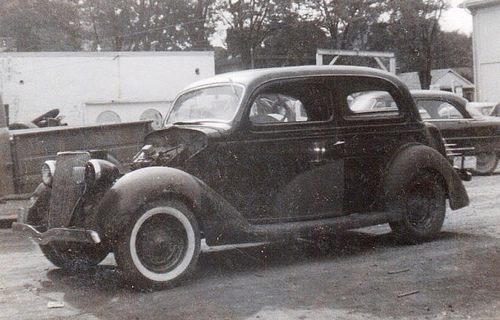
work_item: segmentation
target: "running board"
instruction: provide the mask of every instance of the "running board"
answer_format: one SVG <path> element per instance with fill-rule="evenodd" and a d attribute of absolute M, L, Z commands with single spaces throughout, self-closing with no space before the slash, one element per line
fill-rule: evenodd
<path fill-rule="evenodd" d="M 357 213 L 339 217 L 317 220 L 283 223 L 279 224 L 251 225 L 240 235 L 245 238 L 243 241 L 257 242 L 270 242 L 282 240 L 285 238 L 295 238 L 308 235 L 314 230 L 331 233 L 346 230 L 354 229 L 376 225 L 401 220 L 400 215 L 390 212 L 374 212 L 362 214 Z"/>

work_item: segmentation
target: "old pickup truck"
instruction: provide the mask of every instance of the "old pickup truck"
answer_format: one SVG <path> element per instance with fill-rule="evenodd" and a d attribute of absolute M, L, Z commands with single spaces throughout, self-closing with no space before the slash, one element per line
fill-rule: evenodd
<path fill-rule="evenodd" d="M 143 121 L 115 124 L 76 126 L 64 126 L 15 130 L 9 130 L 8 123 L 0 96 L 0 134 L 0 198 L 23 197 L 29 197 L 39 183 L 40 168 L 45 161 L 55 159 L 58 152 L 63 151 L 79 150 L 106 149 L 115 159 L 117 163 L 123 163 L 123 170 L 128 170 L 127 165 L 132 157 L 141 147 L 146 134 L 152 131 L 149 121 Z"/>
<path fill-rule="evenodd" d="M 124 175 L 104 153 L 85 150 L 59 153 L 55 161 L 47 161 L 42 168 L 42 182 L 35 192 L 33 205 L 27 213 L 22 213 L 13 227 L 37 240 L 43 253 L 55 266 L 75 272 L 96 265 L 112 252 L 119 268 L 133 287 L 159 289 L 178 284 L 195 270 L 203 238 L 209 246 L 250 242 L 278 241 L 386 223 L 390 225 L 397 240 L 414 243 L 431 240 L 440 232 L 448 202 L 451 209 L 459 209 L 469 204 L 468 196 L 459 176 L 446 157 L 442 139 L 437 128 L 424 122 L 406 86 L 394 76 L 379 70 L 357 67 L 307 66 L 245 71 L 220 75 L 192 84 L 180 93 L 167 113 L 163 128 L 145 137 L 144 146 L 132 159 L 132 171 Z M 395 102 L 390 107 L 367 111 L 356 107 L 355 99 L 366 92 L 387 92 Z"/>

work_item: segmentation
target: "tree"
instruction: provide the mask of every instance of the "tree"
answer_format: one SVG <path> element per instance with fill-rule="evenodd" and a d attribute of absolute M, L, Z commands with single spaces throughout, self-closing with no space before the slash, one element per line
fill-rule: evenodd
<path fill-rule="evenodd" d="M 45 1 L 43 0 L 4 0 L 0 14 L 0 37 L 9 37 L 15 39 L 17 51 L 75 51 L 80 49 L 81 41 L 81 27 L 77 7 L 74 3 L 68 1 L 60 0 Z"/>
<path fill-rule="evenodd" d="M 282 25 L 284 20 L 295 15 L 292 10 L 292 0 L 219 0 L 217 4 L 218 20 L 227 26 L 226 34 L 227 32 L 226 41 L 229 52 L 235 55 L 240 55 L 244 70 L 254 66 L 253 57 L 254 50 L 262 45 L 262 42 Z"/>
<path fill-rule="evenodd" d="M 436 36 L 432 52 L 433 64 L 433 68 L 438 69 L 445 68 L 468 67 L 473 67 L 472 44 L 472 37 L 456 32 L 446 32 L 440 31 Z"/>
<path fill-rule="evenodd" d="M 374 0 L 306 0 L 304 6 L 315 13 L 310 15 L 318 22 L 320 26 L 326 30 L 330 40 L 330 48 L 335 49 L 359 49 L 363 50 L 366 42 L 366 35 L 373 24 L 377 22 L 384 8 L 383 3 L 386 1 Z"/>
<path fill-rule="evenodd" d="M 388 0 L 388 11 L 390 15 L 389 23 L 391 29 L 391 33 L 394 38 L 400 61 L 404 61 L 404 64 L 399 63 L 403 71 L 418 71 L 420 81 L 422 89 L 429 89 L 431 82 L 431 71 L 433 64 L 432 48 L 439 30 L 439 20 L 444 9 L 448 7 L 445 0 L 414 0 L 410 1 L 402 0 Z"/>
<path fill-rule="evenodd" d="M 314 21 L 296 21 L 293 23 L 287 23 L 263 40 L 262 46 L 255 51 L 257 57 L 265 61 L 256 61 L 257 66 L 262 66 L 266 67 L 273 66 L 307 65 L 315 62 L 316 49 L 325 47 L 328 41 L 326 34 Z"/>
<path fill-rule="evenodd" d="M 189 1 L 181 0 L 84 0 L 82 6 L 82 12 L 86 12 L 88 33 L 97 45 L 104 50 L 125 51 L 173 50 L 187 50 L 191 49 L 202 50 L 209 49 L 208 36 L 212 31 L 210 24 L 211 7 L 215 0 L 193 0 Z"/>

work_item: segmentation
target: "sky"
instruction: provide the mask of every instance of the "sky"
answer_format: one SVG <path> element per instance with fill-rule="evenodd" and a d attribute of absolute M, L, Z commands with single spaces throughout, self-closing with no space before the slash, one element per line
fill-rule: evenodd
<path fill-rule="evenodd" d="M 472 31 L 472 15 L 464 8 L 460 8 L 459 5 L 465 1 L 463 0 L 450 0 L 451 8 L 443 13 L 441 20 L 441 27 L 443 31 L 447 31 L 449 32 L 454 31 L 458 31 L 462 33 L 467 35 L 471 35 Z"/>

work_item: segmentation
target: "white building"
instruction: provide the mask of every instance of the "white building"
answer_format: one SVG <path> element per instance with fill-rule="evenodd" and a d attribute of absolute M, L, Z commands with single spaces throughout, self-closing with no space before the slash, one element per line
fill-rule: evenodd
<path fill-rule="evenodd" d="M 500 9 L 500 0 L 468 0 L 461 5 L 466 8 L 471 12 L 473 19 L 473 44 L 474 66 L 475 100 L 479 101 L 496 102 L 500 101 Z"/>
<path fill-rule="evenodd" d="M 70 125 L 133 121 L 143 119 L 157 119 L 162 116 L 178 92 L 188 84 L 197 80 L 214 75 L 215 71 L 213 52 L 93 52 L 35 53 L 5 52 L 0 54 L 0 91 L 3 95 L 4 104 L 8 105 L 10 123 L 19 122 L 27 122 L 52 109 L 60 109 L 60 114 L 66 117 L 62 120 Z"/>
<path fill-rule="evenodd" d="M 452 92 L 461 96 L 471 101 L 473 100 L 474 88 L 474 84 L 468 80 L 458 72 L 456 70 L 448 68 L 449 69 L 437 69 L 431 70 L 431 81 L 430 90 L 440 90 Z M 409 72 L 407 73 L 401 73 L 397 76 L 411 89 L 422 89 L 419 77 L 418 72 Z M 470 71 L 466 73 L 470 73 Z"/>

